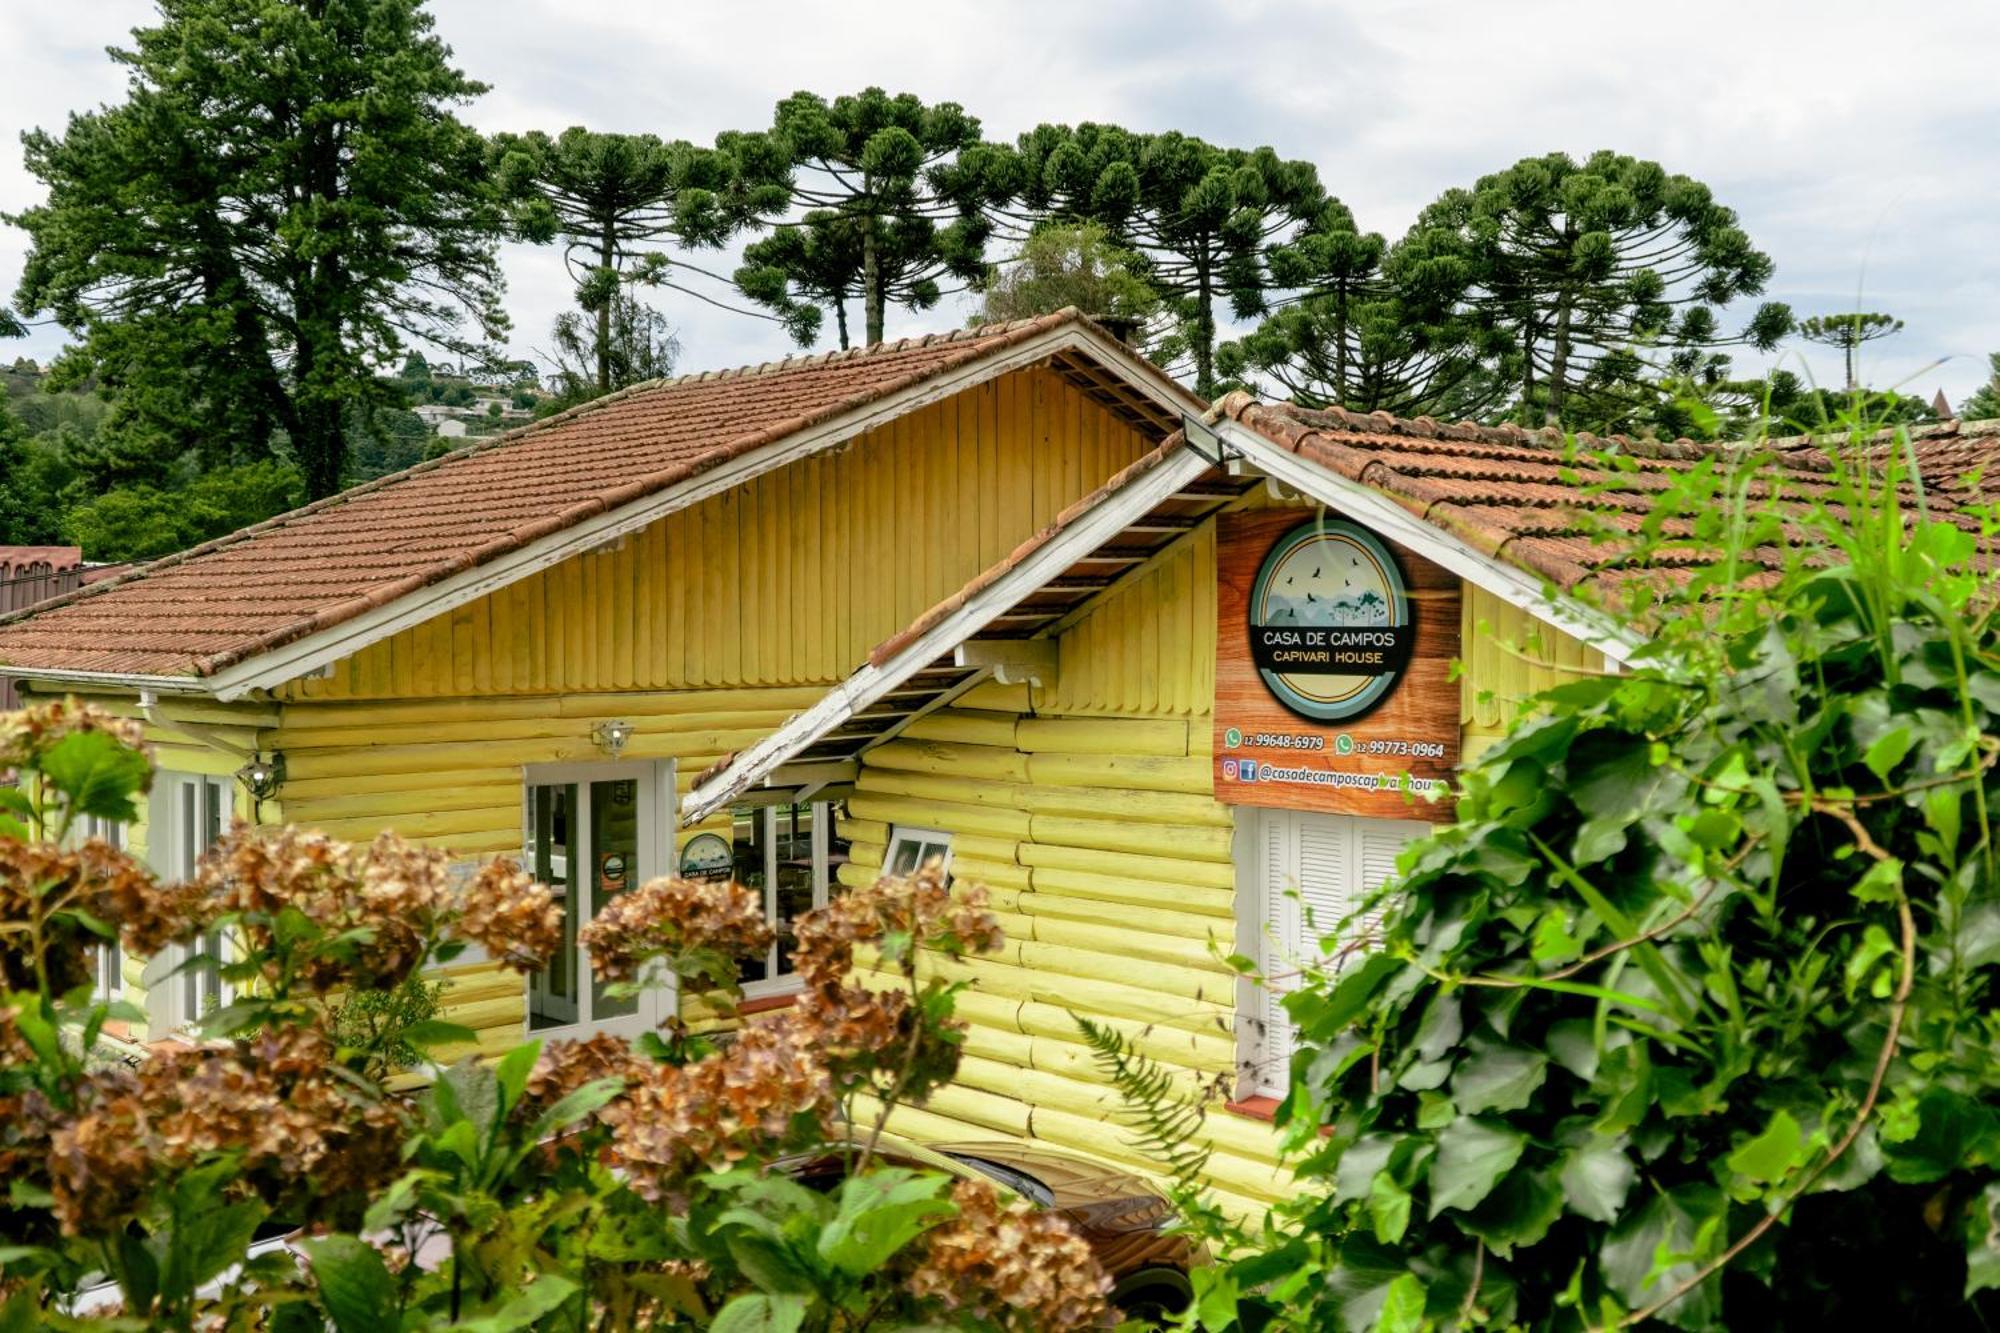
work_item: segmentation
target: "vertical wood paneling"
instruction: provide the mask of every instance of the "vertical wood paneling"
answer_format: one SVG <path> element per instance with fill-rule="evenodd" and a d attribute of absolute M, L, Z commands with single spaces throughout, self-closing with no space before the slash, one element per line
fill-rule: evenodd
<path fill-rule="evenodd" d="M 332 678 L 288 686 L 287 699 L 379 698 L 796 684 L 834 680 L 857 666 L 871 649 L 1030 537 L 1062 510 L 1153 445 L 1046 368 L 1037 367 L 992 381 L 898 418 L 832 452 L 808 458 L 661 520 L 613 549 L 581 555 L 362 651 L 338 665 Z M 1121 705 L 1165 709 L 1178 695 L 1166 659 L 1174 631 L 1133 622 L 1141 641 L 1127 645 L 1123 632 L 1096 636 L 1121 664 L 1100 674 Z"/>

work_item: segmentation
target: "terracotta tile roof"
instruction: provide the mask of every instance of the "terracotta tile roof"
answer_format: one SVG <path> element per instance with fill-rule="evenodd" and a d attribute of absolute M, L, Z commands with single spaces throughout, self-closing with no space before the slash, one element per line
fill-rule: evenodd
<path fill-rule="evenodd" d="M 1636 531 L 1652 495 L 1672 484 L 1674 477 L 1736 446 L 1581 435 L 1577 441 L 1584 451 L 1607 450 L 1630 458 L 1632 470 L 1613 473 L 1566 457 L 1559 431 L 1458 424 L 1262 403 L 1236 392 L 1219 401 L 1215 410 L 1302 457 L 1391 497 L 1420 517 L 1486 552 L 1572 591 L 1588 581 L 1617 582 L 1618 543 L 1598 539 L 1604 529 Z M 1931 511 L 1975 529 L 1978 521 L 1966 510 L 2000 498 L 1999 422 L 1947 422 L 1913 428 L 1910 435 Z M 1802 498 L 1827 492 L 1832 461 L 1816 440 L 1799 437 L 1765 442 L 1776 462 L 1760 493 Z M 1647 577 L 1674 577 L 1672 555 L 1648 568 Z M 1864 445 L 1878 459 L 1892 446 L 1891 437 L 1881 435 Z M 1785 552 L 1772 548 L 1757 553 L 1760 563 L 1775 568 Z M 1697 564 L 1697 553 L 1689 551 L 1684 564 Z"/>
<path fill-rule="evenodd" d="M 0 622 L 0 665 L 143 676 L 203 676 L 372 610 L 544 537 L 679 483 L 747 452 L 1070 324 L 1092 327 L 1072 310 L 1055 315 L 637 386 L 159 561 Z"/>

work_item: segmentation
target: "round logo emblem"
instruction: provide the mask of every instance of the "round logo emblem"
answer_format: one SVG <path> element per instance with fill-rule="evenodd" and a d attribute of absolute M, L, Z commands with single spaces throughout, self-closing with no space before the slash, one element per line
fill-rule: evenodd
<path fill-rule="evenodd" d="M 682 846 L 679 862 L 679 873 L 683 879 L 706 881 L 727 880 L 733 872 L 733 858 L 731 843 L 717 833 L 699 833 Z"/>
<path fill-rule="evenodd" d="M 1383 543 L 1367 530 L 1342 520 L 1313 520 L 1291 531 L 1273 545 L 1254 580 L 1248 611 L 1251 656 L 1267 688 L 1287 709 L 1311 721 L 1330 722 L 1362 716 L 1383 700 L 1409 661 L 1416 630 L 1401 570 Z"/>

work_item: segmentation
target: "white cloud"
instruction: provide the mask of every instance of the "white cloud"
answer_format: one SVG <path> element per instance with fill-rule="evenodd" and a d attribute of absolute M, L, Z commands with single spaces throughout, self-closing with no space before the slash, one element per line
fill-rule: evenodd
<path fill-rule="evenodd" d="M 801 87 L 832 94 L 872 83 L 963 102 L 996 135 L 1011 136 L 1043 120 L 1114 120 L 1143 129 L 1171 128 L 1310 160 L 1366 226 L 1396 235 L 1435 194 L 1530 153 L 1615 147 L 1707 181 L 1778 263 L 1770 295 L 1809 313 L 1861 303 L 1902 315 L 1909 330 L 1875 347 L 1879 382 L 1898 379 L 1942 356 L 1957 357 L 1909 386 L 1961 398 L 1982 376 L 1985 352 L 2000 348 L 2000 257 L 1991 241 L 2000 131 L 2000 9 L 1976 0 L 1893 7 L 1853 0 L 1686 0 L 1667 8 L 1572 0 L 1350 0 L 1346 3 L 1038 0 L 1030 2 L 647 4 L 624 0 L 435 0 L 438 27 L 468 72 L 494 86 L 469 115 L 481 128 L 561 128 L 573 123 L 704 140 L 723 128 L 763 125 L 775 100 Z M 119 96 L 123 78 L 101 53 L 151 10 L 136 0 L 52 7 L 16 4 L 0 59 L 0 129 L 59 125 L 66 112 Z M 764 359 L 789 350 L 776 328 L 671 297 L 690 368 Z M 552 250 L 506 251 L 517 351 L 540 345 L 568 287 Z M 32 204 L 38 192 L 9 145 L 0 145 L 0 211 Z M 23 253 L 20 233 L 0 228 L 0 293 L 11 289 Z M 959 314 L 896 317 L 891 333 L 943 327 Z M 1836 358 L 1817 348 L 1807 360 L 1824 383 L 1838 380 Z M 46 355 L 60 336 L 40 331 L 26 350 Z"/>

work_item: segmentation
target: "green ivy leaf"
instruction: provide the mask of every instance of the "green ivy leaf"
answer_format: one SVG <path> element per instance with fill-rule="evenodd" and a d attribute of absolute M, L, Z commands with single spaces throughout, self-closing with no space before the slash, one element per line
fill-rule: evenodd
<path fill-rule="evenodd" d="M 1392 1174 L 1386 1171 L 1375 1175 L 1370 1186 L 1367 1206 L 1375 1238 L 1385 1244 L 1392 1245 L 1401 1240 L 1410 1219 L 1412 1198 L 1409 1192 L 1396 1182 Z"/>
<path fill-rule="evenodd" d="M 1459 1064 L 1451 1080 L 1451 1096 L 1462 1114 L 1470 1116 L 1489 1111 L 1511 1111 L 1526 1108 L 1546 1077 L 1547 1057 L 1539 1052 L 1477 1038 L 1471 1045 L 1471 1054 Z"/>
<path fill-rule="evenodd" d="M 1483 1200 L 1507 1171 L 1519 1160 L 1526 1145 L 1526 1136 L 1500 1122 L 1466 1116 L 1437 1135 L 1437 1153 L 1430 1170 L 1430 1217 L 1449 1209 L 1470 1210 Z"/>
<path fill-rule="evenodd" d="M 1413 1273 L 1405 1272 L 1393 1280 L 1388 1286 L 1380 1314 L 1375 1325 L 1376 1333 L 1417 1333 L 1423 1327 L 1426 1295 L 1424 1284 Z"/>
<path fill-rule="evenodd" d="M 1803 1139 L 1802 1130 L 1794 1117 L 1781 1108 L 1775 1111 L 1763 1133 L 1738 1146 L 1726 1160 L 1732 1172 L 1749 1180 L 1764 1183 L 1775 1182 L 1788 1174 L 1797 1160 Z"/>
<path fill-rule="evenodd" d="M 1636 1170 L 1624 1150 L 1625 1138 L 1592 1135 L 1572 1150 L 1560 1173 L 1560 1182 L 1570 1210 L 1605 1224 L 1615 1221 L 1636 1177 Z"/>
<path fill-rule="evenodd" d="M 1867 746 L 1862 761 L 1876 777 L 1886 780 L 1891 772 L 1903 761 L 1915 743 L 1915 733 L 1905 724 L 1886 731 Z"/>

